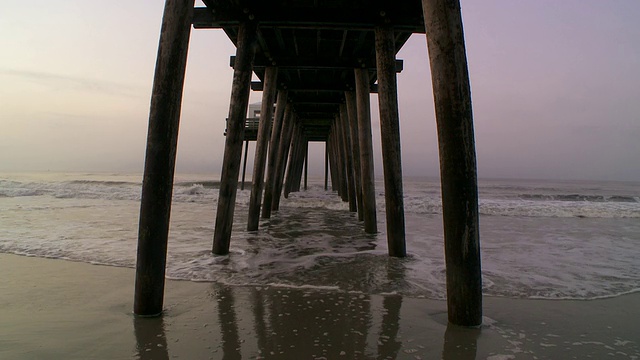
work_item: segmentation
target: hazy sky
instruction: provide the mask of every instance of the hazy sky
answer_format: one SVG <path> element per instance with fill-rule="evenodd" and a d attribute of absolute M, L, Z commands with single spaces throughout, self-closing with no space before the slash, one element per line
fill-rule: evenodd
<path fill-rule="evenodd" d="M 473 100 L 479 175 L 485 177 L 620 180 L 640 180 L 640 0 L 462 0 L 462 5 Z M 142 172 L 150 95 L 164 1 L 118 0 L 103 2 L 80 0 L 0 1 L 0 171 L 83 171 Z M 178 150 L 178 171 L 219 174 L 224 144 L 224 120 L 227 116 L 232 72 L 227 63 L 236 50 L 221 30 L 192 30 Z M 414 35 L 397 57 L 405 60 L 404 71 L 398 76 L 404 175 L 438 176 L 438 162 L 434 112 L 425 36 Z M 376 95 L 371 97 L 377 174 L 382 172 Z M 311 145 L 311 170 L 318 175 L 323 167 L 323 145 Z M 250 101 L 260 101 L 261 93 L 253 93 Z"/>

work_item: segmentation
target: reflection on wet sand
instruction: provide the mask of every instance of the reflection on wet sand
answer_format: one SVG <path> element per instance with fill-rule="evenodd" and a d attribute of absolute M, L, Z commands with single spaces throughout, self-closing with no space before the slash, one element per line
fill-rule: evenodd
<path fill-rule="evenodd" d="M 278 287 L 234 287 L 211 283 L 211 293 L 198 316 L 190 318 L 187 324 L 178 325 L 173 316 L 181 311 L 171 310 L 161 318 L 136 318 L 134 322 L 138 359 L 143 360 L 172 358 L 172 347 L 190 348 L 190 341 L 203 341 L 212 359 L 420 359 L 434 358 L 451 359 L 475 359 L 480 329 L 469 329 L 447 326 L 437 319 L 438 315 L 417 311 L 416 302 L 421 300 L 406 298 L 396 294 L 382 296 L 325 290 Z M 191 327 L 195 331 L 190 338 L 176 338 L 171 335 L 180 333 L 178 326 Z M 424 322 L 415 319 L 424 315 Z M 169 325 L 165 331 L 165 321 Z M 433 333 L 442 335 L 434 337 Z"/>
<path fill-rule="evenodd" d="M 136 353 L 139 360 L 169 360 L 169 356 L 165 331 L 165 326 L 163 317 L 150 318 L 140 317 L 134 317 L 134 329 L 136 340 Z"/>
<path fill-rule="evenodd" d="M 449 324 L 444 336 L 444 343 L 442 355 L 442 360 L 471 360 L 476 359 L 477 347 L 477 342 L 481 332 L 481 328 L 464 328 Z"/>
<path fill-rule="evenodd" d="M 240 353 L 240 337 L 238 331 L 238 324 L 234 307 L 235 302 L 232 288 L 228 287 L 221 287 L 216 293 L 216 298 L 218 305 L 219 324 L 221 329 L 222 337 L 223 360 L 235 360 L 243 358 Z"/>
<path fill-rule="evenodd" d="M 384 312 L 381 330 L 378 341 L 378 350 L 377 359 L 394 359 L 396 358 L 401 347 L 402 343 L 398 338 L 398 334 L 400 325 L 400 311 L 402 303 L 402 297 L 398 296 L 388 296 L 383 299 Z"/>
<path fill-rule="evenodd" d="M 326 269 L 319 268 L 305 269 L 306 276 L 322 276 L 326 284 L 329 279 L 342 284 L 345 278 L 358 279 L 360 288 L 367 288 L 367 283 L 379 284 L 393 291 L 383 295 L 371 295 L 362 291 L 344 291 L 326 287 L 274 285 L 264 286 L 230 286 L 212 283 L 206 306 L 191 325 L 197 328 L 199 323 L 209 326 L 203 340 L 216 353 L 211 355 L 216 359 L 364 359 L 431 358 L 440 356 L 444 359 L 475 359 L 479 330 L 448 327 L 426 312 L 416 311 L 416 299 L 406 298 L 392 290 L 407 287 L 406 263 L 401 259 L 386 258 L 386 261 L 371 262 L 356 274 L 351 267 Z M 171 350 L 167 345 L 162 319 L 135 319 L 139 359 L 170 359 Z M 424 327 L 415 328 L 416 318 L 424 317 Z M 299 250 L 294 242 L 290 245 L 294 252 Z M 361 246 L 371 249 L 372 245 L 365 242 Z M 433 332 L 444 334 L 433 339 Z M 348 248 L 354 247 L 353 242 L 348 242 Z M 172 317 L 170 311 L 165 317 Z M 331 244 L 338 248 L 340 244 Z"/>

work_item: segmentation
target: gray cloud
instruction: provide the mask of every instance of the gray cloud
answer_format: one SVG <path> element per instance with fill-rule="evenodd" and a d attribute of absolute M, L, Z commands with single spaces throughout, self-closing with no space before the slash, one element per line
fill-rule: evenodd
<path fill-rule="evenodd" d="M 86 92 L 86 91 L 114 96 L 127 97 L 139 97 L 142 90 L 130 85 L 102 80 L 79 77 L 69 75 L 35 71 L 11 69 L 0 69 L 0 75 L 15 77 L 30 81 L 57 90 L 65 89 L 69 90 Z"/>

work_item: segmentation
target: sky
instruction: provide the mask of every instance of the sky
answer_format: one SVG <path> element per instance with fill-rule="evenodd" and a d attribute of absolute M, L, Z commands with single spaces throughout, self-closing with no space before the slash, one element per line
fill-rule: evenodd
<path fill-rule="evenodd" d="M 640 20 L 640 0 L 482 0 L 461 0 L 471 84 L 479 178 L 640 181 Z M 152 83 L 164 0 L 114 0 L 106 2 L 79 0 L 0 1 L 0 172 L 47 171 L 67 171 L 142 172 Z M 224 143 L 224 120 L 228 114 L 232 69 L 227 65 L 235 49 L 222 30 L 192 30 L 183 100 L 177 166 L 179 172 L 220 174 Z M 404 176 L 439 176 L 435 118 L 425 34 L 412 36 L 397 57 L 404 60 L 404 69 L 398 79 L 403 168 Z M 377 97 L 372 95 L 371 100 L 376 174 L 382 173 Z M 324 166 L 324 145 L 316 142 L 310 146 L 310 173 L 320 177 Z M 250 102 L 260 102 L 261 92 L 252 92 Z"/>

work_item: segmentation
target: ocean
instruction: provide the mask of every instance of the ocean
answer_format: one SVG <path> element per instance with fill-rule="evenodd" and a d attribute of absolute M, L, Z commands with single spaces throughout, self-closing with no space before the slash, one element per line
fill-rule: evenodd
<path fill-rule="evenodd" d="M 309 188 L 282 200 L 280 210 L 267 220 L 261 220 L 259 232 L 246 232 L 250 184 L 238 193 L 230 256 L 215 256 L 211 254 L 218 191 L 217 176 L 178 174 L 175 179 L 166 278 L 202 282 L 212 282 L 238 286 L 260 286 L 321 289 L 329 291 L 369 294 L 400 294 L 407 297 L 445 299 L 445 274 L 439 179 L 406 178 L 404 182 L 406 231 L 408 258 L 400 259 L 387 257 L 384 208 L 384 187 L 380 180 L 376 184 L 379 234 L 365 235 L 362 224 L 335 192 L 323 190 L 322 179 L 310 179 Z M 500 297 L 551 299 L 592 299 L 610 297 L 640 291 L 640 183 L 524 180 L 481 180 L 479 184 L 480 210 L 480 233 L 484 295 Z M 77 173 L 68 174 L 34 173 L 30 174 L 0 174 L 0 252 L 4 253 L 122 267 L 135 267 L 141 175 Z"/>

